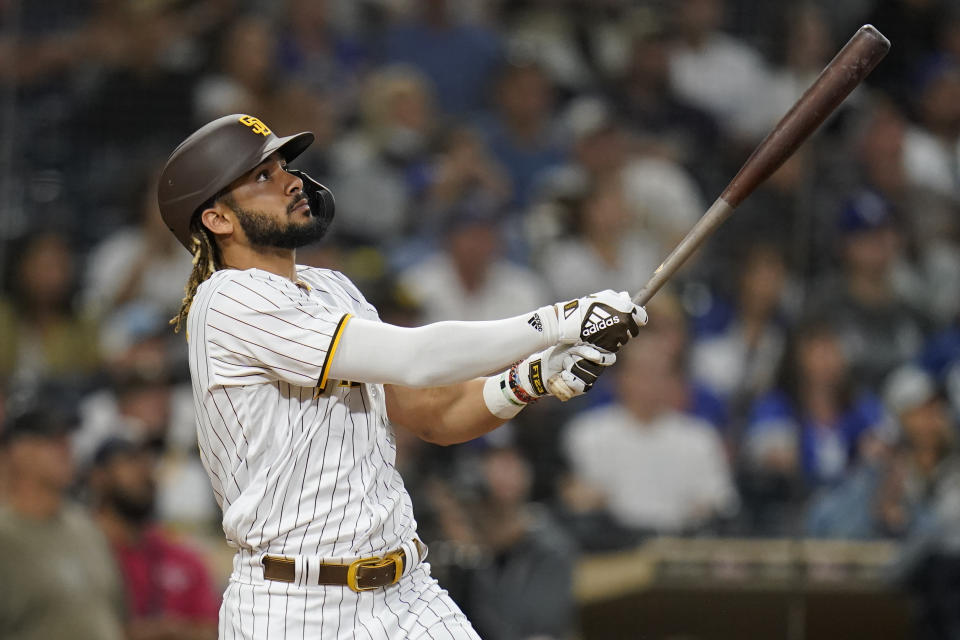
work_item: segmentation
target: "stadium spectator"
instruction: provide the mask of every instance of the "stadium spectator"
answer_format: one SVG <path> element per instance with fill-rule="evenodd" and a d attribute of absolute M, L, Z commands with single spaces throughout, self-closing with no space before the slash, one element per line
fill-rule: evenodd
<path fill-rule="evenodd" d="M 656 148 L 691 171 L 702 184 L 714 178 L 717 168 L 710 158 L 715 156 L 721 141 L 720 129 L 711 114 L 678 95 L 671 82 L 670 52 L 672 39 L 665 25 L 657 23 L 658 18 L 654 17 L 642 28 L 638 27 L 631 41 L 628 62 L 624 76 L 611 83 L 608 91 L 619 115 L 634 130 L 645 144 Z"/>
<path fill-rule="evenodd" d="M 572 154 L 567 164 L 548 174 L 546 181 L 556 190 L 560 187 L 549 183 L 566 183 L 566 189 L 575 192 L 606 190 L 608 184 L 620 182 L 623 202 L 629 215 L 631 231 L 643 232 L 646 244 L 659 255 L 664 255 L 677 244 L 705 209 L 698 185 L 682 166 L 670 158 L 672 154 L 659 145 L 635 136 L 633 131 L 624 126 L 606 103 L 598 98 L 587 97 L 576 101 L 564 113 L 564 123 L 572 138 Z"/>
<path fill-rule="evenodd" d="M 838 334 L 827 325 L 812 321 L 797 327 L 786 350 L 777 378 L 777 388 L 758 398 L 751 412 L 741 448 L 742 460 L 741 483 L 753 530 L 782 535 L 795 531 L 802 502 L 811 488 L 840 482 L 860 454 L 866 436 L 881 427 L 884 417 L 882 405 L 876 397 L 857 388 L 846 360 Z"/>
<path fill-rule="evenodd" d="M 79 405 L 80 427 L 73 437 L 74 458 L 80 466 L 88 467 L 100 445 L 112 439 L 133 439 L 150 446 L 158 458 L 157 513 L 167 524 L 199 534 L 209 534 L 213 523 L 219 522 L 219 511 L 198 456 L 194 410 L 189 384 L 176 380 L 176 369 L 170 348 L 167 317 L 148 307 L 129 306 L 103 324 L 106 385 L 84 395 Z"/>
<path fill-rule="evenodd" d="M 755 105 L 765 102 L 769 94 L 770 73 L 762 56 L 745 42 L 720 30 L 725 18 L 726 8 L 725 0 L 683 0 L 675 4 L 673 12 L 678 38 L 670 55 L 670 76 L 672 85 L 679 96 L 711 114 L 730 138 L 752 140 L 766 134 L 768 122 L 766 114 L 758 114 Z"/>
<path fill-rule="evenodd" d="M 568 506 L 578 511 L 587 507 L 606 510 L 620 526 L 647 533 L 683 533 L 703 530 L 720 518 L 729 517 L 736 510 L 737 498 L 722 441 L 710 423 L 675 409 L 683 392 L 683 374 L 680 362 L 652 334 L 644 333 L 636 338 L 630 347 L 619 352 L 616 373 L 616 402 L 579 414 L 564 429 L 564 448 L 574 479 L 594 491 L 594 501 Z"/>
<path fill-rule="evenodd" d="M 479 119 L 479 126 L 493 155 L 507 171 L 513 183 L 513 204 L 520 209 L 530 202 L 547 170 L 561 165 L 566 157 L 557 123 L 554 119 L 555 93 L 549 77 L 538 64 L 524 59 L 510 62 L 500 68 L 495 85 L 495 110 Z"/>
<path fill-rule="evenodd" d="M 725 401 L 728 408 L 728 427 L 739 428 L 754 398 L 772 388 L 785 347 L 788 316 L 785 312 L 787 272 L 782 255 L 775 246 L 760 243 L 745 247 L 736 263 L 740 270 L 733 303 L 729 305 L 720 300 L 709 314 L 718 317 L 714 328 L 699 335 L 692 346 L 690 357 L 691 376 Z"/>
<path fill-rule="evenodd" d="M 574 99 L 566 108 L 562 117 L 563 126 L 567 129 L 571 142 L 571 153 L 565 171 L 581 173 L 580 180 L 593 183 L 598 182 L 618 174 L 626 164 L 631 150 L 631 138 L 621 125 L 609 104 L 603 99 L 592 95 Z"/>
<path fill-rule="evenodd" d="M 436 90 L 438 106 L 446 114 L 459 117 L 469 116 L 483 107 L 488 82 L 502 55 L 501 35 L 498 31 L 478 23 L 462 23 L 456 17 L 452 0 L 425 0 L 414 5 L 414 15 L 398 20 L 383 33 L 381 44 L 384 60 L 389 64 L 412 64 L 428 77 Z"/>
<path fill-rule="evenodd" d="M 5 550 L 0 562 L 0 637 L 22 640 L 49 640 L 55 638 L 70 638 L 78 640 L 118 640 L 125 638 L 123 593 L 118 574 L 106 541 L 84 510 L 67 499 L 66 493 L 74 478 L 68 435 L 74 424 L 72 419 L 53 406 L 35 407 L 28 404 L 11 409 L 0 433 L 0 474 L 6 477 L 0 484 L 5 490 L 0 501 L 0 542 Z"/>
<path fill-rule="evenodd" d="M 277 60 L 278 40 L 276 30 L 270 21 L 255 15 L 245 15 L 233 20 L 228 26 L 219 51 L 219 72 L 207 75 L 196 84 L 193 99 L 193 119 L 198 122 L 205 122 L 230 113 L 263 113 L 271 104 L 277 84 Z"/>
<path fill-rule="evenodd" d="M 430 156 L 435 139 L 437 120 L 434 104 L 434 90 L 429 80 L 413 67 L 396 65 L 379 69 L 366 79 L 361 97 L 362 121 L 360 128 L 345 135 L 331 149 L 332 172 L 330 185 L 336 194 L 338 221 L 334 231 L 340 236 L 388 248 L 409 233 L 413 224 L 413 209 L 425 195 L 430 185 Z"/>
<path fill-rule="evenodd" d="M 280 28 L 285 37 L 279 39 L 278 66 L 282 73 L 298 85 L 313 93 L 329 94 L 333 100 L 333 109 L 338 117 L 349 117 L 356 108 L 360 91 L 360 81 L 370 65 L 370 55 L 365 43 L 338 25 L 328 0 L 284 0 Z M 295 103 L 285 101 L 285 108 L 296 107 Z M 268 121 L 277 126 L 275 118 L 271 116 Z"/>
<path fill-rule="evenodd" d="M 899 415 L 906 446 L 900 457 L 894 460 L 889 480 L 880 486 L 877 510 L 886 523 L 897 525 L 893 532 L 906 532 L 905 539 L 890 570 L 890 579 L 913 596 L 917 637 L 926 640 L 954 637 L 960 629 L 957 582 L 960 574 L 960 457 L 957 453 L 957 417 L 950 413 L 938 386 L 928 374 L 908 365 L 891 375 L 888 387 L 888 402 Z"/>
<path fill-rule="evenodd" d="M 400 283 L 422 308 L 424 323 L 446 320 L 486 320 L 514 315 L 549 300 L 547 287 L 538 274 L 503 257 L 503 244 L 500 227 L 503 217 L 502 208 L 494 197 L 482 192 L 473 192 L 460 200 L 449 212 L 444 223 L 445 234 L 442 248 L 419 263 L 405 270 L 400 277 Z"/>
<path fill-rule="evenodd" d="M 926 526 L 930 510 L 945 492 L 960 491 L 960 485 L 951 486 L 958 478 L 955 424 L 933 377 L 914 365 L 905 365 L 892 373 L 885 382 L 884 402 L 895 424 L 867 448 L 868 452 L 842 484 L 824 493 L 811 503 L 807 518 L 807 532 L 813 536 L 854 539 L 901 538 Z"/>
<path fill-rule="evenodd" d="M 108 236 L 91 250 L 87 263 L 83 296 L 85 309 L 90 313 L 101 318 L 108 316 L 122 306 L 132 303 L 146 304 L 171 317 L 177 313 L 184 294 L 181 283 L 186 281 L 192 268 L 190 258 L 165 226 L 160 216 L 155 194 L 157 174 L 153 172 L 136 192 L 136 203 L 129 209 L 133 214 L 132 224 Z"/>
<path fill-rule="evenodd" d="M 811 296 L 807 311 L 815 317 L 827 317 L 836 329 L 854 377 L 866 386 L 876 390 L 884 377 L 898 365 L 917 354 L 928 326 L 926 320 L 899 295 L 894 287 L 893 270 L 902 250 L 903 240 L 894 220 L 890 205 L 874 192 L 862 191 L 851 197 L 841 210 L 837 226 L 841 236 L 842 271 L 836 276 L 828 277 Z"/>
<path fill-rule="evenodd" d="M 944 56 L 928 58 L 918 73 L 916 109 L 919 121 L 918 126 L 909 126 L 904 141 L 904 155 L 905 171 L 911 184 L 928 189 L 960 202 L 960 172 L 957 168 L 957 147 L 960 140 L 960 67 L 957 62 Z"/>
<path fill-rule="evenodd" d="M 129 614 L 129 637 L 133 640 L 197 640 L 216 637 L 219 597 L 204 561 L 195 551 L 174 539 L 154 522 L 157 487 L 156 454 L 149 448 L 126 439 L 112 438 L 103 442 L 95 454 L 87 480 L 96 521 L 109 541 L 123 577 Z"/>
<path fill-rule="evenodd" d="M 829 61 L 835 49 L 824 10 L 819 4 L 806 0 L 781 7 L 777 18 L 783 26 L 777 48 L 778 65 L 771 70 L 767 94 L 763 100 L 752 106 L 757 109 L 758 128 L 771 129 L 814 81 Z"/>
<path fill-rule="evenodd" d="M 479 468 L 472 494 L 464 500 L 464 507 L 471 515 L 484 558 L 465 577 L 463 605 L 478 632 L 487 640 L 523 640 L 531 638 L 568 639 L 573 629 L 576 609 L 573 597 L 573 573 L 576 557 L 574 544 L 542 506 L 528 501 L 532 479 L 530 465 L 514 447 L 494 444 L 476 455 Z"/>
<path fill-rule="evenodd" d="M 0 300 L 0 376 L 27 385 L 34 384 L 46 377 L 73 378 L 77 380 L 94 372 L 99 364 L 97 329 L 93 321 L 74 310 L 74 257 L 65 237 L 55 232 L 36 232 L 18 240 L 11 257 L 12 267 L 6 271 L 7 281 L 4 299 Z"/>
<path fill-rule="evenodd" d="M 569 238 L 549 245 L 545 250 L 540 265 L 542 273 L 546 274 L 553 291 L 559 298 L 576 298 L 589 292 L 604 289 L 627 290 L 635 286 L 640 274 L 652 274 L 660 259 L 659 247 L 648 235 L 637 233 L 625 199 L 624 189 L 617 175 L 613 175 L 595 185 L 593 189 L 574 210 L 572 234 Z"/>

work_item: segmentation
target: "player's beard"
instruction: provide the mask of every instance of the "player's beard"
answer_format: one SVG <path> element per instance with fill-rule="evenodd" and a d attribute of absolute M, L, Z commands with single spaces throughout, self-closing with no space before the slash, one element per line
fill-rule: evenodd
<path fill-rule="evenodd" d="M 304 223 L 298 223 L 288 218 L 285 224 L 263 212 L 242 209 L 232 198 L 225 197 L 224 202 L 236 215 L 239 223 L 251 245 L 266 248 L 293 249 L 311 244 L 318 241 L 324 236 L 327 226 L 321 218 L 312 214 Z M 287 211 L 288 217 L 292 212 L 293 208 L 300 204 L 305 198 L 299 198 L 288 204 Z"/>

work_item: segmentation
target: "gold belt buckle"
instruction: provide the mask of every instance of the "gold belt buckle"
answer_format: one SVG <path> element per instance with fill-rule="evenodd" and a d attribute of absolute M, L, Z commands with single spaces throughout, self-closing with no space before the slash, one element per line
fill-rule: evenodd
<path fill-rule="evenodd" d="M 347 586 L 355 592 L 370 591 L 389 585 L 388 584 L 365 587 L 361 587 L 358 583 L 358 570 L 362 567 L 367 567 L 375 569 L 385 567 L 393 563 L 395 568 L 395 573 L 393 579 L 389 584 L 394 584 L 400 580 L 403 570 L 403 560 L 400 552 L 396 551 L 387 554 L 381 557 L 362 558 L 354 561 L 348 566 L 347 579 Z"/>

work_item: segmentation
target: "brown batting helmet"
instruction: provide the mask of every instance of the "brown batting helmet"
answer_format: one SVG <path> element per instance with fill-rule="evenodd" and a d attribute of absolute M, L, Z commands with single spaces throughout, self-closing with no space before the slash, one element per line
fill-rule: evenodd
<path fill-rule="evenodd" d="M 191 241 L 190 223 L 193 216 L 198 209 L 235 180 L 254 168 L 275 152 L 279 152 L 286 161 L 290 161 L 302 153 L 314 140 L 314 133 L 304 132 L 285 137 L 278 137 L 258 118 L 243 114 L 232 114 L 215 120 L 205 125 L 189 136 L 172 152 L 162 171 L 158 186 L 158 201 L 162 218 L 177 239 L 189 250 Z"/>

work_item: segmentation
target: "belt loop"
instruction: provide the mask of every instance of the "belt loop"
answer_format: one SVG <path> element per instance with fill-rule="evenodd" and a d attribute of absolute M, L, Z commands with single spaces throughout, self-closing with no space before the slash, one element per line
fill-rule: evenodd
<path fill-rule="evenodd" d="M 402 547 L 405 553 L 406 560 L 404 564 L 404 569 L 402 575 L 406 576 L 424 560 L 426 556 L 426 545 L 415 538 L 413 538 L 403 543 Z"/>

